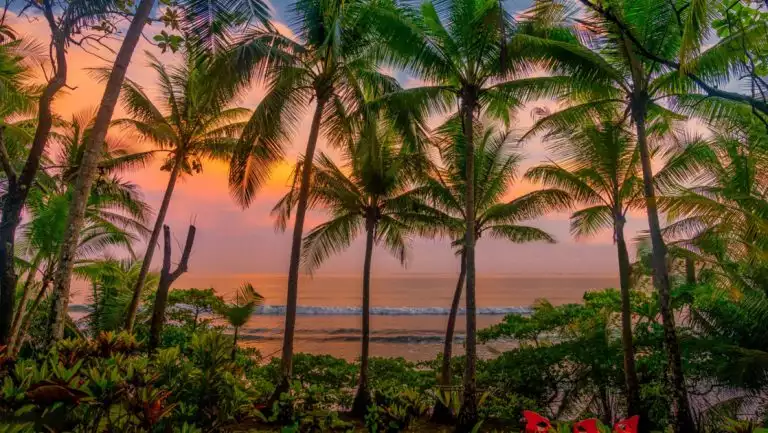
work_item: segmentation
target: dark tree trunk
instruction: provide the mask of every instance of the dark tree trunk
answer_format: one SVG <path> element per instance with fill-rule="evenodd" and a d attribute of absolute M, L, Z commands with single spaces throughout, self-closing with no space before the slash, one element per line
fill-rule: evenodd
<path fill-rule="evenodd" d="M 308 201 L 314 155 L 319 135 L 323 112 L 327 96 L 318 95 L 317 103 L 311 126 L 301 174 L 301 181 L 295 216 L 294 227 L 292 238 L 287 290 L 286 312 L 284 328 L 284 339 L 282 348 L 281 367 L 281 379 L 269 401 L 269 407 L 279 399 L 280 395 L 289 389 L 292 372 L 293 351 L 298 291 L 298 283 L 304 222 Z"/>
<path fill-rule="evenodd" d="M 463 400 L 457 426 L 457 432 L 470 432 L 478 422 L 477 392 L 476 385 L 476 365 L 477 361 L 476 340 L 475 246 L 475 173 L 474 166 L 475 162 L 474 147 L 474 117 L 477 101 L 476 89 L 465 89 L 462 95 L 462 119 L 466 150 L 466 164 L 465 219 L 466 231 L 464 248 L 466 252 L 466 359 L 463 383 Z"/>
<path fill-rule="evenodd" d="M 149 272 L 153 256 L 166 215 L 185 156 L 185 149 L 177 149 L 174 163 L 165 192 L 147 248 L 137 280 L 129 307 L 126 319 L 125 331 L 132 332 L 146 278 Z"/>
<path fill-rule="evenodd" d="M 452 302 L 447 324 L 446 333 L 444 344 L 440 384 L 444 387 L 450 387 L 452 380 L 451 362 L 455 325 L 466 274 L 466 263 L 464 251 L 460 258 L 460 271 Z M 432 417 L 432 421 L 440 423 L 449 423 L 453 421 L 454 414 L 451 413 L 451 409 L 438 401 L 435 406 Z"/>
<path fill-rule="evenodd" d="M 7 175 L 7 192 L 4 198 L 0 223 L 0 345 L 7 345 L 9 341 L 11 324 L 14 313 L 15 296 L 17 277 L 14 266 L 15 250 L 15 235 L 28 194 L 36 176 L 53 124 L 52 102 L 57 93 L 66 85 L 68 67 L 66 56 L 66 35 L 58 27 L 51 5 L 46 3 L 44 9 L 44 15 L 52 32 L 51 52 L 55 57 L 55 73 L 48 82 L 39 99 L 38 106 L 37 126 L 27 159 L 21 173 L 17 176 L 3 157 L 3 165 Z M 7 156 L 3 142 L 3 154 Z"/>
<path fill-rule="evenodd" d="M 660 310 L 663 324 L 665 345 L 668 359 L 670 384 L 673 397 L 675 417 L 674 422 L 674 432 L 679 433 L 687 433 L 694 432 L 695 428 L 688 399 L 676 330 L 675 319 L 670 300 L 670 285 L 666 259 L 667 252 L 661 231 L 655 194 L 650 152 L 647 140 L 646 125 L 646 115 L 648 96 L 644 93 L 633 95 L 632 106 L 632 116 L 636 126 L 637 137 L 641 158 L 646 206 L 649 225 L 649 232 L 652 244 L 653 280 L 658 294 Z"/>
<path fill-rule="evenodd" d="M 69 211 L 67 227 L 59 255 L 58 268 L 54 277 L 53 300 L 51 314 L 49 321 L 51 344 L 63 337 L 64 327 L 63 317 L 67 315 L 70 293 L 71 278 L 80 237 L 80 233 L 84 224 L 87 204 L 103 153 L 104 142 L 117 104 L 122 86 L 132 57 L 155 1 L 151 0 L 141 0 L 118 53 L 108 80 L 102 100 L 85 148 L 78 172 Z"/>
<path fill-rule="evenodd" d="M 371 397 L 368 382 L 369 358 L 370 336 L 370 279 L 372 256 L 374 244 L 376 225 L 375 217 L 368 217 L 366 224 L 366 245 L 363 274 L 362 297 L 362 324 L 361 347 L 361 365 L 357 391 L 352 408 L 352 412 L 355 416 L 364 417 L 371 402 Z"/>
<path fill-rule="evenodd" d="M 179 265 L 174 271 L 171 271 L 171 236 L 169 226 L 163 225 L 164 237 L 164 252 L 161 276 L 156 295 L 151 322 L 149 344 L 150 352 L 158 347 L 165 319 L 165 314 L 170 286 L 184 273 L 188 270 L 188 262 L 192 249 L 196 232 L 195 226 L 190 226 L 184 248 Z"/>
<path fill-rule="evenodd" d="M 639 415 L 641 419 L 641 432 L 647 432 L 648 419 L 646 411 L 644 411 L 640 397 L 640 385 L 637 373 L 632 329 L 632 315 L 630 294 L 631 278 L 631 264 L 625 239 L 624 228 L 625 221 L 623 215 L 616 215 L 615 220 L 615 232 L 617 247 L 620 278 L 622 337 L 622 343 L 624 362 L 624 372 L 627 397 L 627 411 L 629 416 Z"/>
<path fill-rule="evenodd" d="M 238 343 L 239 331 L 239 327 L 234 327 L 233 345 L 231 353 L 231 360 L 233 361 L 235 360 L 238 346 L 237 343 Z"/>
<path fill-rule="evenodd" d="M 686 281 L 687 285 L 693 285 L 697 284 L 696 268 L 694 259 L 690 257 L 685 257 Z"/>

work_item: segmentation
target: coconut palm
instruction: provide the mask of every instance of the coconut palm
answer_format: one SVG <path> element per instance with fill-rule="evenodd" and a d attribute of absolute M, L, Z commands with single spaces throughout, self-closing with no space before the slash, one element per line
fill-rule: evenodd
<path fill-rule="evenodd" d="M 517 35 L 514 43 L 529 48 L 531 56 L 540 59 L 552 73 L 568 75 L 570 88 L 559 95 L 570 105 L 539 120 L 529 134 L 551 129 L 563 130 L 593 119 L 598 115 L 611 116 L 621 113 L 633 123 L 640 156 L 645 204 L 653 253 L 653 280 L 658 292 L 670 372 L 669 378 L 675 401 L 675 432 L 692 431 L 694 427 L 683 372 L 674 316 L 670 303 L 670 284 L 666 261 L 667 249 L 663 239 L 659 219 L 649 141 L 649 124 L 661 118 L 673 119 L 676 115 L 660 104 L 660 100 L 679 90 L 684 79 L 678 71 L 669 71 L 643 54 L 652 53 L 667 58 L 677 54 L 681 46 L 681 35 L 675 6 L 668 2 L 626 2 L 610 0 L 604 5 L 589 3 L 585 9 L 573 9 L 573 15 L 564 14 L 560 22 L 569 23 L 580 29 L 584 45 L 575 38 L 558 39 L 562 33 L 554 32 L 557 38 L 546 38 L 529 35 Z M 541 15 L 570 1 L 542 1 L 537 12 Z M 604 12 L 608 9 L 612 11 L 607 17 Z"/>
<path fill-rule="evenodd" d="M 507 45 L 508 34 L 513 32 L 512 18 L 503 10 L 498 0 L 451 0 L 438 2 L 424 2 L 419 11 L 405 7 L 380 8 L 371 12 L 375 16 L 370 20 L 386 47 L 384 59 L 393 66 L 404 69 L 429 84 L 422 87 L 397 92 L 382 102 L 418 112 L 447 113 L 457 107 L 465 136 L 467 178 L 474 178 L 474 124 L 479 112 L 509 122 L 511 112 L 526 99 L 551 94 L 565 81 L 562 77 L 551 78 L 545 86 L 537 85 L 542 80 L 516 79 L 516 73 L 526 70 L 526 65 L 520 61 L 524 50 L 518 45 Z M 472 429 L 477 421 L 476 367 L 475 236 L 474 221 L 470 218 L 466 223 L 464 247 L 466 256 L 467 361 L 465 366 L 463 403 L 459 430 Z M 472 214 L 476 195 L 473 183 L 466 184 L 465 215 Z"/>
<path fill-rule="evenodd" d="M 312 229 L 303 240 L 302 261 L 310 272 L 320 266 L 329 256 L 344 251 L 362 233 L 366 240 L 362 287 L 362 304 L 361 365 L 357 391 L 352 408 L 354 415 L 365 416 L 371 401 L 368 376 L 370 333 L 370 302 L 372 258 L 375 245 L 384 247 L 404 264 L 409 234 L 430 223 L 429 216 L 419 214 L 427 209 L 417 201 L 409 182 L 415 160 L 408 146 L 404 146 L 401 137 L 386 123 L 369 118 L 352 145 L 344 151 L 344 166 L 340 167 L 326 154 L 321 154 L 315 159 L 308 199 L 309 206 L 325 209 L 330 213 L 331 219 Z M 297 202 L 296 184 L 279 202 L 273 211 L 277 217 L 278 226 L 283 228 Z"/>
<path fill-rule="evenodd" d="M 240 328 L 245 325 L 253 314 L 256 308 L 264 302 L 264 298 L 256 292 L 253 286 L 249 283 L 244 283 L 238 290 L 232 303 L 228 303 L 220 307 L 220 315 L 226 320 L 228 324 L 234 328 L 233 345 L 231 357 L 234 361 L 236 354 L 238 337 Z"/>
<path fill-rule="evenodd" d="M 244 207 L 250 204 L 257 188 L 265 180 L 267 173 L 259 169 L 264 163 L 280 158 L 284 147 L 309 107 L 314 109 L 309 129 L 309 137 L 303 157 L 305 161 L 314 161 L 316 146 L 321 135 L 332 145 L 339 145 L 349 140 L 351 127 L 348 113 L 357 113 L 364 99 L 363 89 L 379 89 L 377 93 L 398 89 L 395 80 L 379 71 L 375 59 L 377 53 L 370 28 L 370 21 L 364 19 L 364 12 L 370 3 L 362 0 L 297 0 L 290 6 L 290 13 L 294 16 L 292 29 L 296 40 L 276 34 L 266 36 L 260 35 L 236 50 L 234 58 L 241 62 L 235 69 L 255 70 L 264 75 L 268 90 L 245 130 L 240 150 L 232 160 L 230 180 L 231 188 L 236 201 Z M 293 349 L 298 293 L 298 283 L 304 223 L 310 190 L 310 177 L 313 164 L 303 164 L 299 177 L 288 279 L 285 328 L 281 360 L 282 378 L 272 398 L 287 390 L 292 372 Z M 269 61 L 264 61 L 265 38 L 270 44 Z"/>
<path fill-rule="evenodd" d="M 568 195 L 557 190 L 542 190 L 523 195 L 510 200 L 506 199 L 517 175 L 522 156 L 518 153 L 509 151 L 510 141 L 510 132 L 499 133 L 491 126 L 478 123 L 475 127 L 475 189 L 476 195 L 474 217 L 475 240 L 488 236 L 516 243 L 523 243 L 540 241 L 554 243 L 554 238 L 543 230 L 522 224 L 526 220 L 534 219 L 552 210 L 568 205 Z M 466 158 L 466 142 L 459 119 L 454 117 L 440 127 L 435 136 L 435 143 L 440 150 L 442 166 L 435 165 L 431 172 L 418 188 L 417 194 L 433 208 L 432 224 L 454 239 L 453 245 L 458 248 L 461 262 L 461 268 L 452 303 L 445 337 L 441 375 L 441 385 L 451 385 L 451 362 L 454 329 L 466 271 L 466 251 L 463 240 L 465 225 Z"/>
<path fill-rule="evenodd" d="M 169 180 L 156 219 L 142 263 L 142 270 L 136 282 L 133 298 L 126 319 L 126 329 L 131 330 L 134 323 L 142 290 L 177 181 L 181 175 L 193 175 L 202 171 L 205 159 L 229 160 L 249 112 L 246 108 L 229 108 L 238 93 L 237 86 L 215 85 L 221 80 L 216 80 L 217 70 L 207 58 L 187 56 L 183 65 L 168 68 L 158 59 L 150 55 L 149 66 L 157 75 L 161 103 L 157 104 L 133 81 L 127 79 L 123 87 L 123 102 L 131 118 L 116 120 L 116 124 L 130 129 L 156 145 L 159 151 L 168 153 L 161 169 L 170 172 Z"/>
<path fill-rule="evenodd" d="M 627 408 L 629 415 L 639 415 L 645 420 L 648 414 L 641 410 L 639 382 L 636 371 L 632 332 L 632 315 L 630 299 L 630 284 L 631 265 L 625 235 L 626 216 L 629 211 L 641 205 L 642 189 L 642 179 L 640 174 L 639 153 L 633 136 L 626 126 L 610 120 L 582 125 L 573 130 L 554 131 L 548 135 L 549 148 L 556 154 L 556 161 L 530 168 L 525 174 L 528 179 L 562 191 L 583 207 L 571 215 L 571 233 L 577 238 L 593 236 L 604 230 L 612 229 L 618 255 L 621 296 L 621 323 L 625 381 L 627 394 Z"/>

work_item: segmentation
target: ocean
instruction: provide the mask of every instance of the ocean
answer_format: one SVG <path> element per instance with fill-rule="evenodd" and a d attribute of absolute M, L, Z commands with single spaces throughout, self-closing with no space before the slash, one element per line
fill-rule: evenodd
<path fill-rule="evenodd" d="M 402 357 L 414 361 L 434 359 L 442 349 L 442 343 L 457 276 L 448 274 L 434 275 L 408 275 L 376 276 L 372 278 L 371 356 Z M 329 354 L 351 360 L 359 356 L 360 334 L 361 277 L 356 275 L 301 276 L 299 287 L 299 303 L 295 339 L 295 351 L 317 354 Z M 618 286 L 618 278 L 611 276 L 576 275 L 521 276 L 516 275 L 482 276 L 477 278 L 478 327 L 483 328 L 500 322 L 505 315 L 510 313 L 525 314 L 536 299 L 545 298 L 554 304 L 579 302 L 586 291 Z M 265 305 L 256 312 L 241 333 L 242 345 L 258 348 L 264 356 L 278 356 L 282 345 L 286 280 L 286 276 L 269 274 L 216 276 L 187 274 L 173 286 L 179 288 L 213 288 L 225 298 L 232 296 L 240 284 L 249 281 L 266 300 Z M 480 356 L 489 356 L 510 346 L 512 341 L 479 346 Z M 464 337 L 464 317 L 460 316 L 457 324 L 454 354 L 461 354 Z"/>

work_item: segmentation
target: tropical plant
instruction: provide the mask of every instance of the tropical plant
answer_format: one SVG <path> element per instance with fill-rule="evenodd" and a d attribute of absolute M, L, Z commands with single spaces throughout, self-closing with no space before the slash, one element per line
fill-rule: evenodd
<path fill-rule="evenodd" d="M 297 179 L 299 186 L 296 199 L 287 290 L 285 330 L 281 359 L 284 377 L 274 394 L 274 401 L 290 387 L 298 291 L 298 281 L 305 216 L 309 198 L 311 173 L 317 143 L 321 134 L 331 146 L 346 144 L 352 131 L 350 113 L 360 113 L 367 93 L 381 94 L 399 88 L 395 80 L 379 71 L 375 57 L 377 53 L 370 25 L 363 12 L 371 5 L 364 0 L 296 0 L 290 8 L 294 18 L 292 29 L 296 40 L 277 34 L 257 34 L 236 50 L 233 57 L 239 62 L 234 70 L 263 72 L 267 87 L 267 94 L 258 106 L 244 131 L 240 146 L 231 163 L 230 186 L 236 201 L 244 207 L 250 204 L 258 187 L 266 180 L 267 172 L 261 169 L 265 164 L 281 158 L 284 146 L 299 124 L 302 114 L 314 102 L 308 140 L 303 159 L 309 163 L 303 164 Z M 269 41 L 271 49 L 264 51 L 265 41 Z"/>
<path fill-rule="evenodd" d="M 374 27 L 387 48 L 383 57 L 390 65 L 407 70 L 428 85 L 395 93 L 382 102 L 402 110 L 409 110 L 421 113 L 448 113 L 458 106 L 458 113 L 465 139 L 467 178 L 474 178 L 475 122 L 479 113 L 510 123 L 511 112 L 527 99 L 554 93 L 565 80 L 553 77 L 545 87 L 530 79 L 513 79 L 526 68 L 521 59 L 528 47 L 521 48 L 519 44 L 508 44 L 508 37 L 514 30 L 511 17 L 497 0 L 454 0 L 436 3 L 424 2 L 419 11 L 406 7 L 398 8 L 392 7 L 375 9 Z M 466 337 L 467 359 L 464 378 L 464 402 L 460 419 L 460 431 L 470 431 L 477 422 L 476 353 L 475 221 L 470 218 L 466 220 L 466 238 L 463 244 L 466 255 L 466 304 L 467 328 Z M 476 194 L 473 183 L 468 183 L 465 192 L 465 215 L 471 215 L 475 208 Z"/>
<path fill-rule="evenodd" d="M 657 204 L 649 135 L 658 134 L 679 116 L 660 104 L 660 100 L 673 94 L 677 97 L 685 97 L 685 92 L 679 92 L 680 82 L 686 80 L 679 72 L 666 70 L 645 54 L 668 57 L 677 55 L 682 48 L 684 32 L 676 18 L 682 14 L 671 3 L 662 1 L 636 2 L 608 1 L 609 5 L 600 5 L 587 0 L 584 9 L 570 7 L 570 0 L 539 2 L 532 13 L 540 22 L 549 20 L 549 26 L 561 30 L 570 27 L 572 31 L 547 31 L 542 35 L 518 35 L 514 43 L 526 46 L 531 50 L 531 57 L 537 58 L 554 74 L 568 76 L 568 88 L 559 94 L 568 104 L 565 108 L 543 117 L 531 128 L 528 135 L 551 129 L 564 130 L 599 116 L 630 119 L 633 124 L 642 168 L 644 197 L 652 248 L 653 280 L 659 294 L 660 309 L 664 324 L 670 369 L 670 384 L 675 396 L 676 432 L 691 431 L 694 427 L 683 374 L 681 357 L 670 300 L 671 290 L 666 260 L 667 251 L 662 235 Z M 545 85 L 552 77 L 538 79 Z M 650 124 L 656 124 L 660 130 L 653 131 Z M 557 14 L 558 9 L 567 11 Z M 606 15 L 607 8 L 613 12 Z"/>
<path fill-rule="evenodd" d="M 484 235 L 517 243 L 540 241 L 554 243 L 554 238 L 543 230 L 520 224 L 527 220 L 534 219 L 556 209 L 568 206 L 568 194 L 553 190 L 541 190 L 507 200 L 510 190 L 517 175 L 522 156 L 509 150 L 511 143 L 509 132 L 497 132 L 494 127 L 477 123 L 475 131 L 475 209 L 473 214 L 476 241 Z M 459 120 L 454 118 L 445 123 L 436 131 L 434 142 L 440 150 L 442 164 L 435 164 L 429 175 L 421 183 L 416 193 L 435 210 L 430 223 L 450 236 L 459 252 L 461 263 L 460 272 L 449 315 L 444 344 L 441 374 L 441 384 L 449 387 L 451 380 L 451 363 L 455 324 L 466 270 L 466 255 L 462 238 L 466 229 L 465 221 L 466 159 L 466 142 Z M 438 406 L 435 417 L 440 419 L 441 411 L 446 406 Z"/>
<path fill-rule="evenodd" d="M 220 307 L 219 314 L 226 320 L 228 324 L 234 328 L 233 344 L 231 354 L 232 361 L 234 360 L 237 350 L 237 345 L 240 328 L 245 325 L 253 314 L 256 308 L 264 302 L 264 298 L 258 293 L 250 283 L 244 283 L 238 290 L 235 295 L 232 303 L 227 303 Z"/>
<path fill-rule="evenodd" d="M 403 265 L 406 260 L 408 237 L 411 232 L 429 223 L 429 216 L 418 214 L 426 208 L 419 203 L 411 188 L 414 157 L 408 146 L 404 146 L 398 134 L 386 123 L 371 117 L 367 121 L 353 143 L 344 153 L 344 166 L 340 167 L 326 154 L 321 154 L 315 159 L 308 199 L 309 207 L 318 207 L 329 211 L 331 219 L 312 229 L 303 240 L 302 261 L 309 271 L 319 267 L 330 255 L 346 250 L 358 235 L 364 234 L 366 241 L 363 270 L 362 303 L 361 366 L 357 392 L 352 408 L 353 413 L 360 417 L 365 415 L 371 402 L 369 383 L 370 310 L 372 256 L 375 245 L 385 246 Z M 298 192 L 295 185 L 278 203 L 273 211 L 277 216 L 278 227 L 284 228 L 297 200 Z"/>
<path fill-rule="evenodd" d="M 67 226 L 67 218 L 72 199 L 72 187 L 94 119 L 92 111 L 86 111 L 75 114 L 70 121 L 64 121 L 53 136 L 59 148 L 56 156 L 47 160 L 34 189 L 29 196 L 26 209 L 30 216 L 29 222 L 21 226 L 20 256 L 28 259 L 31 265 L 28 270 L 27 276 L 13 321 L 11 347 L 15 350 L 19 350 L 22 337 L 24 315 L 33 314 L 43 298 L 53 278 L 53 273 L 59 261 L 59 252 Z M 142 198 L 137 186 L 120 178 L 120 173 L 142 167 L 147 161 L 150 155 L 145 152 L 135 152 L 122 141 L 120 137 L 110 136 L 105 140 L 101 155 L 100 174 L 96 180 L 86 207 L 85 224 L 81 231 L 76 257 L 78 261 L 92 258 L 110 247 L 125 247 L 130 253 L 132 243 L 143 238 L 147 231 L 144 225 L 148 217 L 149 210 Z M 40 289 L 31 305 L 27 309 L 27 303 L 32 293 L 32 283 L 37 272 L 41 275 Z"/>
<path fill-rule="evenodd" d="M 216 69 L 209 58 L 193 57 L 187 54 L 182 65 L 168 68 L 158 59 L 150 55 L 150 67 L 157 75 L 162 104 L 156 105 L 138 84 L 127 79 L 123 86 L 123 99 L 125 107 L 131 117 L 117 120 L 116 125 L 126 127 L 154 143 L 159 151 L 169 153 L 161 169 L 171 172 L 142 263 L 142 270 L 134 288 L 134 295 L 126 320 L 126 330 L 132 329 L 138 309 L 142 290 L 178 178 L 183 175 L 192 175 L 202 171 L 204 159 L 228 160 L 231 156 L 250 110 L 242 108 L 228 108 L 240 91 L 235 85 L 218 85 Z"/>
<path fill-rule="evenodd" d="M 625 382 L 627 393 L 627 409 L 629 414 L 647 418 L 647 414 L 641 410 L 640 397 L 640 386 L 635 365 L 634 344 L 632 334 L 632 314 L 630 301 L 631 277 L 631 264 L 625 236 L 626 213 L 642 204 L 639 200 L 642 196 L 639 154 L 633 135 L 625 125 L 609 120 L 581 125 L 569 130 L 552 131 L 547 134 L 550 149 L 555 152 L 556 161 L 529 169 L 525 174 L 528 179 L 562 191 L 583 207 L 571 215 L 571 233 L 578 238 L 593 236 L 604 230 L 612 229 L 618 255 L 621 296 L 621 313 Z"/>

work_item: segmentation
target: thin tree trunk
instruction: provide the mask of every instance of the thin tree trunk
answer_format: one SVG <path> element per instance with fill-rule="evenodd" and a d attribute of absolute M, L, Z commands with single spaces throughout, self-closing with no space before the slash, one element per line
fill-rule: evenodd
<path fill-rule="evenodd" d="M 171 255 L 172 251 L 170 230 L 169 226 L 163 225 L 164 237 L 164 252 L 161 276 L 156 294 L 150 328 L 149 348 L 151 352 L 158 347 L 165 318 L 165 314 L 170 287 L 182 274 L 188 270 L 188 262 L 191 252 L 196 232 L 195 226 L 190 226 L 182 255 L 178 267 L 173 271 L 171 271 Z"/>
<path fill-rule="evenodd" d="M 690 257 L 685 257 L 686 279 L 686 283 L 689 285 L 693 285 L 697 284 L 697 280 L 695 263 L 694 259 Z"/>
<path fill-rule="evenodd" d="M 625 239 L 624 226 L 624 215 L 617 215 L 615 223 L 615 231 L 617 247 L 620 279 L 622 336 L 622 342 L 624 361 L 624 372 L 627 395 L 627 411 L 629 416 L 637 415 L 641 416 L 641 426 L 648 426 L 647 412 L 643 411 L 640 396 L 640 386 L 637 374 L 632 328 L 632 317 L 630 293 L 631 279 L 631 264 Z M 643 433 L 648 430 L 640 428 Z"/>
<path fill-rule="evenodd" d="M 19 332 L 22 317 L 25 311 L 25 307 L 29 298 L 32 285 L 39 266 L 42 259 L 42 254 L 37 253 L 31 265 L 25 282 L 23 287 L 22 296 L 18 304 L 18 306 L 15 312 L 9 338 L 9 352 L 12 350 L 16 337 Z"/>
<path fill-rule="evenodd" d="M 695 431 L 695 428 L 689 404 L 682 366 L 681 356 L 676 331 L 675 320 L 670 301 L 670 285 L 666 259 L 667 253 L 661 231 L 655 194 L 650 152 L 647 141 L 646 124 L 647 94 L 633 95 L 632 106 L 632 115 L 636 125 L 637 137 L 641 158 L 647 214 L 649 223 L 649 231 L 652 244 L 653 279 L 659 296 L 659 305 L 663 323 L 664 335 L 675 413 L 674 428 L 675 433 L 689 433 Z"/>
<path fill-rule="evenodd" d="M 292 372 L 293 350 L 298 292 L 298 283 L 302 236 L 310 186 L 313 160 L 319 134 L 321 121 L 326 99 L 322 97 L 318 97 L 315 111 L 312 122 L 302 168 L 300 190 L 297 204 L 292 238 L 287 290 L 286 312 L 284 330 L 284 337 L 281 361 L 281 380 L 270 399 L 270 405 L 279 398 L 280 394 L 289 389 Z"/>
<path fill-rule="evenodd" d="M 452 352 L 455 326 L 466 274 L 466 262 L 463 250 L 460 259 L 460 271 L 454 294 L 448 319 L 444 344 L 440 384 L 445 387 L 451 386 L 452 372 L 451 368 Z M 453 415 L 450 409 L 438 400 L 433 411 L 432 420 L 433 422 L 447 423 L 452 421 Z"/>
<path fill-rule="evenodd" d="M 178 148 L 173 166 L 165 192 L 147 248 L 137 280 L 135 285 L 131 302 L 127 313 L 125 330 L 132 333 L 142 293 L 159 237 L 175 187 L 185 155 L 185 148 Z"/>
<path fill-rule="evenodd" d="M 14 339 L 11 352 L 14 356 L 19 353 L 26 336 L 25 334 L 30 324 L 30 322 L 40 304 L 44 298 L 51 281 L 50 275 L 44 276 L 42 283 L 41 288 L 38 294 L 31 304 L 29 309 L 23 317 L 19 331 Z"/>
<path fill-rule="evenodd" d="M 58 29 L 52 7 L 47 2 L 44 8 L 44 14 L 53 34 L 51 47 L 56 59 L 55 73 L 48 82 L 39 99 L 37 126 L 25 165 L 19 176 L 13 171 L 7 172 L 8 185 L 2 208 L 2 217 L 0 221 L 0 345 L 7 345 L 10 338 L 10 330 L 14 307 L 17 278 L 14 267 L 16 230 L 20 222 L 21 213 L 39 168 L 53 123 L 52 103 L 55 96 L 66 84 L 68 70 L 65 45 L 67 35 Z"/>
<path fill-rule="evenodd" d="M 462 97 L 462 116 L 466 150 L 466 163 L 465 219 L 466 231 L 464 248 L 466 252 L 466 358 L 463 385 L 463 400 L 457 426 L 457 432 L 471 432 L 478 420 L 477 394 L 476 383 L 476 368 L 477 358 L 476 345 L 475 254 L 475 181 L 474 165 L 475 161 L 473 126 L 477 96 L 472 89 L 466 89 Z"/>
<path fill-rule="evenodd" d="M 104 151 L 104 143 L 130 62 L 154 3 L 154 0 L 141 0 L 118 53 L 108 80 L 97 115 L 82 157 L 69 210 L 67 227 L 59 255 L 58 268 L 54 277 L 53 301 L 49 324 L 51 344 L 63 337 L 64 327 L 64 318 L 67 314 L 70 295 L 71 279 L 76 254 L 80 239 L 80 233 L 84 224 L 87 203 L 91 193 L 91 189 L 97 174 L 97 169 Z"/>
<path fill-rule="evenodd" d="M 238 339 L 239 333 L 239 327 L 235 327 L 234 332 L 233 345 L 231 353 L 231 357 L 232 361 L 234 361 L 236 356 Z"/>
<path fill-rule="evenodd" d="M 361 347 L 361 364 L 358 385 L 358 389 L 353 404 L 352 413 L 357 416 L 365 416 L 368 408 L 371 403 L 371 398 L 368 383 L 369 358 L 370 336 L 370 278 L 372 258 L 376 226 L 376 222 L 370 215 L 366 224 L 366 245 L 363 274 L 362 301 L 362 324 Z"/>

